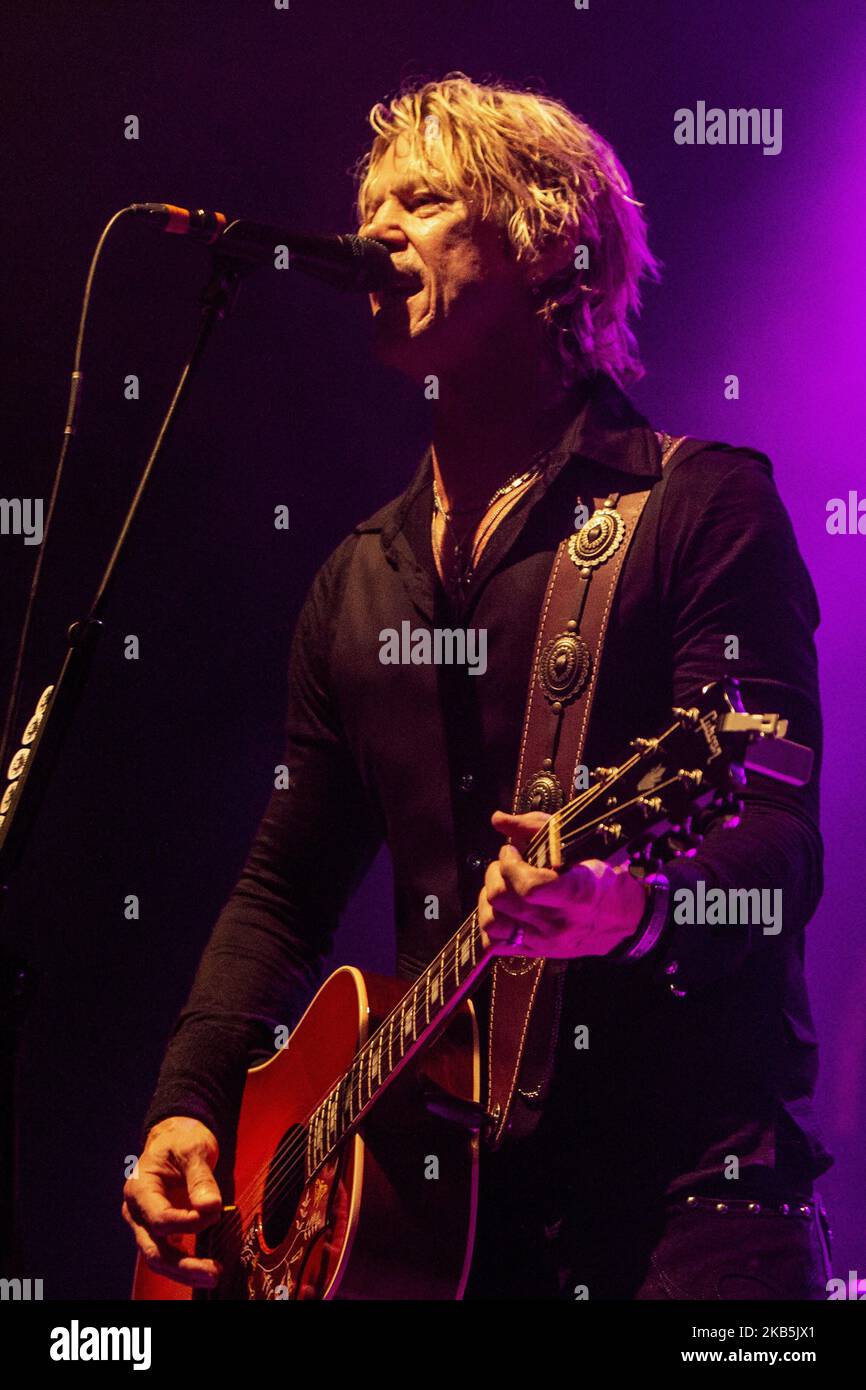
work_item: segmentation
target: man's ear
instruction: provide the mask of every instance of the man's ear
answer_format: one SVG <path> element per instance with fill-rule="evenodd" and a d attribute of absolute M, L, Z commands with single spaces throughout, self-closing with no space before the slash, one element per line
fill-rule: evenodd
<path fill-rule="evenodd" d="M 542 247 L 538 256 L 527 269 L 527 278 L 531 289 L 537 289 L 558 273 L 574 265 L 574 249 L 569 238 L 565 236 L 549 239 Z"/>

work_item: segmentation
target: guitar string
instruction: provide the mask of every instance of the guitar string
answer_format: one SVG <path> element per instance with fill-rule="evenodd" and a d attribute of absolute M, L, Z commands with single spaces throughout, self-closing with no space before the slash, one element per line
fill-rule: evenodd
<path fill-rule="evenodd" d="M 302 1188 L 312 1175 L 305 1172 L 307 1143 L 309 1134 L 308 1130 L 303 1132 L 296 1143 L 292 1145 L 271 1174 L 268 1195 L 272 1203 L 291 1184 L 297 1184 Z M 214 1236 L 210 1253 L 214 1258 L 219 1258 L 225 1250 L 230 1237 L 227 1231 L 216 1231 Z M 250 1184 L 247 1194 L 248 1199 L 253 1195 L 253 1191 L 267 1175 L 267 1166 L 261 1169 L 257 1183 Z M 264 1193 L 260 1192 L 256 1204 L 256 1219 L 260 1219 L 264 1202 Z M 335 1149 L 339 1140 L 335 1139 L 334 1143 L 327 1151 L 328 1156 Z M 413 1011 L 417 1013 L 418 997 L 413 1002 Z M 326 1160 L 324 1155 L 317 1167 Z M 242 1198 L 239 1205 L 245 1204 Z M 249 1225 L 244 1232 L 249 1231 Z"/>
<path fill-rule="evenodd" d="M 279 1196 L 281 1192 L 285 1191 L 290 1181 L 295 1181 L 308 1146 L 309 1132 L 308 1126 L 287 1149 L 277 1165 L 267 1164 L 263 1165 L 234 1205 L 246 1205 L 247 1201 L 270 1173 L 270 1189 L 269 1196 Z M 455 979 L 459 984 L 459 977 L 457 972 L 458 962 L 456 954 L 467 927 L 475 930 L 477 923 L 477 913 L 473 912 L 462 925 L 424 973 L 429 974 L 432 967 L 440 957 L 443 967 L 447 962 L 448 951 L 453 947 L 455 953 L 452 967 L 455 972 Z M 585 809 L 586 805 L 597 799 L 599 793 L 613 785 L 614 781 L 628 769 L 625 763 L 617 772 L 617 776 L 589 790 L 587 794 L 569 804 L 568 814 L 562 817 L 561 826 L 571 821 L 578 813 L 578 809 Z M 343 1078 L 354 1071 L 359 1060 L 363 1061 L 366 1052 L 372 1048 L 378 1036 L 383 1033 L 388 1021 L 398 1011 L 395 1009 L 359 1051 Z M 545 841 L 546 824 L 536 834 L 527 851 L 527 856 L 537 851 Z M 417 1018 L 419 1002 L 416 983 L 411 992 L 413 997 L 412 1012 Z M 659 784 L 654 790 L 661 791 L 677 782 L 679 777 L 674 776 Z M 213 1246 L 215 1250 L 223 1248 L 228 1237 L 220 1238 L 218 1231 L 214 1236 Z M 616 808 L 619 813 L 637 803 L 640 798 L 636 797 L 629 801 L 625 802 Z M 334 1142 L 319 1161 L 318 1167 L 334 1149 L 339 1140 Z M 321 1109 L 329 1097 L 324 1097 L 306 1122 Z M 585 834 L 595 826 L 591 823 L 582 827 L 580 834 Z M 332 1088 L 328 1095 L 338 1094 L 342 1080 L 336 1088 Z M 637 760 L 638 756 L 628 761 L 632 767 Z M 359 1077 L 359 1082 L 363 1083 L 363 1065 Z M 355 1116 L 350 1123 L 354 1124 L 359 1116 Z M 401 1003 L 405 1013 L 405 998 Z M 579 837 L 572 835 L 571 840 L 575 840 Z M 360 1115 L 365 1107 L 362 1103 Z M 363 1095 L 360 1087 L 358 1095 Z"/>
<path fill-rule="evenodd" d="M 393 1019 L 398 1007 L 402 1007 L 405 1014 L 405 997 L 388 1015 L 381 1025 L 359 1050 L 352 1062 L 338 1082 L 318 1104 L 308 1117 L 303 1131 L 295 1142 L 293 1150 L 290 1146 L 282 1160 L 282 1172 L 277 1168 L 277 1187 L 282 1182 L 284 1189 L 289 1180 L 289 1176 L 293 1175 L 307 1149 L 309 1132 L 308 1128 L 310 1119 L 319 1112 L 324 1104 L 336 1093 L 338 1105 L 342 1085 L 346 1077 L 353 1074 L 360 1059 L 362 1064 L 359 1076 L 359 1097 L 363 1095 L 362 1086 L 363 1080 L 363 1060 L 368 1052 L 372 1055 L 372 1049 L 379 1035 L 383 1034 L 386 1024 L 390 1027 L 393 1040 Z M 617 769 L 617 775 L 600 783 L 598 787 L 589 789 L 585 798 L 575 798 L 564 811 L 568 810 L 569 814 L 555 813 L 559 822 L 560 831 L 588 804 L 592 803 L 602 791 L 611 786 L 638 760 L 636 756 Z M 467 925 L 473 933 L 477 926 L 477 910 L 475 910 L 457 930 L 451 939 L 423 972 L 422 978 L 429 975 L 433 965 L 441 958 L 442 968 L 441 972 L 443 980 L 448 948 L 453 944 L 455 955 L 454 961 L 455 981 L 459 983 L 457 951 L 461 943 L 461 938 Z M 271 1164 L 264 1164 L 248 1185 L 241 1198 L 234 1198 L 236 1207 L 266 1180 Z M 546 824 L 536 834 L 530 842 L 526 854 L 527 862 L 534 863 L 533 857 L 540 849 L 546 838 Z M 417 982 L 412 989 L 412 1011 L 413 1021 L 417 1019 Z M 381 1058 L 382 1050 L 380 1045 L 379 1056 L 379 1083 L 381 1087 Z M 672 731 L 669 730 L 658 739 L 659 744 Z M 629 803 L 616 809 L 621 813 Z M 214 1245 L 217 1244 L 218 1233 L 214 1233 Z M 429 1006 L 429 984 L 426 992 Z M 353 1117 L 349 1124 L 354 1124 L 357 1117 Z M 365 1109 L 362 1102 L 360 1114 Z M 401 1032 L 401 1047 L 404 1036 Z M 392 1065 L 389 1075 L 395 1070 Z M 391 1045 L 389 1041 L 389 1060 Z M 272 1179 L 274 1175 L 272 1169 L 271 1173 Z M 327 1160 L 323 1158 L 320 1163 Z M 653 790 L 662 789 L 658 787 Z M 332 1151 L 333 1145 L 328 1154 Z"/>
<path fill-rule="evenodd" d="M 307 1118 L 305 1130 L 287 1148 L 276 1168 L 272 1163 L 265 1163 L 252 1178 L 242 1194 L 235 1199 L 234 1206 L 244 1205 L 270 1173 L 272 1185 L 276 1191 L 282 1183 L 283 1190 L 290 1179 L 294 1177 L 298 1163 L 308 1144 L 309 1123 L 335 1091 L 339 1091 L 342 1080 L 355 1070 L 360 1060 L 362 1064 L 359 1076 L 359 1095 L 362 1095 L 363 1075 L 363 1061 L 387 1027 L 394 1027 L 390 1022 L 399 1009 L 405 1008 L 406 998 L 413 994 L 412 1014 L 418 1015 L 417 981 L 412 989 L 389 1014 L 359 1050 L 340 1082 L 321 1099 Z M 454 970 L 456 980 L 457 954 L 468 927 L 474 932 L 478 910 L 474 910 L 426 969 L 424 975 L 448 973 Z M 610 779 L 606 784 L 590 788 L 568 805 L 568 815 L 559 814 L 562 827 L 595 800 L 604 786 L 613 785 Z M 527 856 L 534 856 L 545 842 L 545 826 L 536 833 L 527 850 Z M 453 949 L 454 961 L 448 966 L 448 951 Z M 437 962 L 441 962 L 440 970 L 433 972 Z M 355 1123 L 359 1116 L 355 1116 L 351 1123 Z"/>
<path fill-rule="evenodd" d="M 269 1194 L 272 1198 L 281 1194 L 296 1177 L 308 1146 L 309 1131 L 306 1127 L 302 1134 L 289 1146 L 277 1165 L 263 1164 L 236 1202 L 236 1206 L 245 1205 L 258 1187 L 270 1174 Z M 614 782 L 639 760 L 639 754 L 617 769 L 616 776 L 587 791 L 582 798 L 575 798 L 563 812 L 568 811 L 560 820 L 560 830 L 566 825 L 603 791 L 610 788 Z M 328 1095 L 339 1094 L 340 1086 L 347 1075 L 355 1070 L 357 1064 L 373 1046 L 379 1035 L 383 1033 L 388 1022 L 401 1006 L 405 1006 L 405 998 L 388 1016 L 362 1047 L 336 1087 L 332 1087 Z M 472 912 L 424 973 L 429 974 L 432 967 L 440 958 L 445 965 L 449 948 L 454 947 L 455 955 L 452 968 L 456 969 L 458 964 L 456 952 L 467 927 L 475 931 L 477 912 Z M 527 850 L 527 856 L 537 852 L 546 840 L 547 823 L 536 833 Z M 661 791 L 678 782 L 678 777 L 674 776 L 656 786 L 653 791 Z M 413 995 L 412 1014 L 418 1016 L 417 982 L 412 991 L 406 991 Z M 634 805 L 640 798 L 636 797 L 615 808 L 618 814 Z M 214 1249 L 224 1248 L 227 1236 L 221 1240 L 216 1232 L 213 1243 Z M 308 1117 L 307 1122 L 320 1110 L 327 1100 L 326 1095 Z M 581 836 L 594 828 L 597 822 L 585 825 L 580 829 Z M 363 1066 L 358 1080 L 363 1081 Z M 338 1141 L 326 1151 L 332 1152 Z M 358 1120 L 356 1115 L 350 1123 L 354 1124 Z M 324 1155 L 317 1167 L 326 1160 Z M 572 835 L 572 842 L 580 837 Z M 364 1108 L 363 1103 L 359 1116 Z"/>
<path fill-rule="evenodd" d="M 393 1017 L 401 1007 L 405 1013 L 405 997 L 375 1031 L 358 1052 L 340 1082 L 327 1093 L 307 1118 L 307 1126 L 294 1142 L 289 1146 L 277 1165 L 264 1164 L 248 1184 L 245 1190 L 235 1202 L 236 1206 L 245 1205 L 254 1192 L 270 1174 L 271 1195 L 277 1196 L 286 1189 L 289 1180 L 295 1180 L 298 1168 L 308 1146 L 309 1130 L 309 1120 L 319 1112 L 330 1096 L 338 1093 L 344 1079 L 357 1068 L 358 1061 L 362 1062 Z M 587 790 L 582 797 L 576 798 L 560 813 L 556 813 L 560 820 L 560 830 L 569 823 L 604 791 L 608 789 L 639 760 L 641 755 L 637 754 L 618 769 L 615 776 Z M 423 974 L 428 975 L 438 960 L 443 968 L 447 963 L 448 951 L 453 948 L 455 956 L 451 967 L 455 973 L 455 981 L 459 983 L 457 952 L 467 927 L 474 931 L 477 925 L 477 912 L 473 911 Z M 527 850 L 527 857 L 537 853 L 546 840 L 547 822 L 534 836 Z M 417 1017 L 419 1002 L 416 983 L 412 990 L 406 992 L 413 995 L 412 1014 Z M 677 782 L 678 778 L 674 776 L 659 784 L 653 791 L 661 791 Z M 636 797 L 615 808 L 620 813 L 636 803 L 640 798 Z M 317 1167 L 321 1165 L 339 1141 L 335 1141 L 321 1158 Z M 596 826 L 594 822 L 582 826 L 580 834 L 585 834 Z M 214 1247 L 225 1244 L 215 1232 Z M 674 726 L 659 737 L 658 743 L 678 726 Z M 363 1084 L 363 1064 L 358 1081 Z M 354 1124 L 359 1117 L 355 1115 L 349 1123 Z M 358 1116 L 365 1108 L 363 1102 Z M 571 835 L 572 842 L 579 837 Z M 364 1094 L 359 1086 L 359 1095 Z M 381 1069 L 381 1052 L 380 1048 L 380 1073 Z"/>
<path fill-rule="evenodd" d="M 258 1187 L 270 1177 L 268 1197 L 277 1198 L 295 1179 L 298 1172 L 304 1165 L 309 1135 L 309 1121 L 324 1105 L 328 1097 L 324 1097 L 307 1118 L 305 1129 L 287 1148 L 277 1165 L 266 1163 L 258 1171 L 239 1198 L 235 1199 L 234 1206 L 247 1205 Z M 428 972 L 440 957 L 446 957 L 447 948 L 459 946 L 458 936 L 463 936 L 470 922 L 474 930 L 476 913 L 472 913 L 465 921 L 428 968 Z M 344 1078 L 356 1069 L 357 1064 L 364 1056 L 366 1050 L 371 1047 L 380 1032 L 384 1032 L 387 1018 L 359 1051 L 344 1074 Z M 224 1248 L 230 1237 L 227 1232 L 222 1236 L 217 1231 L 212 1240 L 212 1255 Z M 369 1097 L 350 1123 L 355 1124 L 363 1111 L 370 1103 Z M 416 995 L 411 1012 L 417 1016 L 419 1000 Z M 456 954 L 451 968 L 456 973 L 457 959 Z M 329 1096 L 339 1089 L 340 1083 L 336 1087 L 332 1087 Z M 412 991 L 407 991 L 407 996 L 417 990 L 417 981 Z M 392 1013 L 406 1003 L 404 999 Z M 358 1080 L 363 1082 L 363 1067 Z M 317 1167 L 326 1160 L 324 1155 Z"/>

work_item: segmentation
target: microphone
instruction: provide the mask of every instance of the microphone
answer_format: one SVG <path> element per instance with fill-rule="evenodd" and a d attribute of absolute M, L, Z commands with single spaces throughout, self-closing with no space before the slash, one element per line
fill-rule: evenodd
<path fill-rule="evenodd" d="M 207 211 L 203 209 L 191 210 L 166 203 L 133 203 L 127 211 L 146 219 L 157 229 L 174 235 L 187 235 L 197 241 L 212 243 L 218 238 L 227 225 L 227 218 L 223 213 Z"/>
<path fill-rule="evenodd" d="M 274 264 L 275 247 L 285 246 L 289 253 L 291 266 L 343 290 L 368 291 L 387 288 L 398 280 L 388 246 L 377 239 L 350 234 L 325 236 L 291 232 L 283 228 L 242 220 L 228 222 L 224 213 L 201 209 L 191 210 L 164 203 L 135 203 L 128 211 L 147 220 L 159 230 L 176 235 L 184 235 L 211 245 L 218 253 L 252 264 Z"/>

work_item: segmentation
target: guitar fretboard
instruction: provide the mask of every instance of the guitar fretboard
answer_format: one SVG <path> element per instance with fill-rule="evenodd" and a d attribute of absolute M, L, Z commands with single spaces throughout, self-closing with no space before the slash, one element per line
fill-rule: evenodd
<path fill-rule="evenodd" d="M 359 1051 L 352 1064 L 311 1115 L 308 1124 L 306 1151 L 307 1177 L 322 1164 L 370 1108 L 389 1081 L 473 989 L 498 952 L 496 947 L 484 944 L 475 911 L 464 922 Z M 610 856 L 621 844 L 644 843 L 650 838 L 652 824 L 664 825 L 669 799 L 679 807 L 684 798 L 700 806 L 717 794 L 711 789 L 705 796 L 697 794 L 703 773 L 683 769 L 695 760 L 693 749 L 687 753 L 688 763 L 674 750 L 672 763 L 665 755 L 665 747 L 683 726 L 691 728 L 693 711 L 675 710 L 677 721 L 651 740 L 633 740 L 634 753 L 618 767 L 595 769 L 596 782 L 553 814 L 523 853 L 526 861 L 537 867 L 560 869 L 573 857 Z"/>
<path fill-rule="evenodd" d="M 351 1066 L 310 1117 L 307 1146 L 307 1174 L 311 1174 L 330 1154 L 370 1107 L 385 1085 L 462 999 L 470 993 L 492 958 L 492 951 L 484 946 L 474 911 L 437 955 L 400 1002 L 359 1050 Z"/>

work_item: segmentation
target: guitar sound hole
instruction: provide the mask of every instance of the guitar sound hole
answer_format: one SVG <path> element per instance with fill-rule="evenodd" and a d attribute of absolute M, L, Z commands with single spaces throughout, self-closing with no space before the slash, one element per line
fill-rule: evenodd
<path fill-rule="evenodd" d="M 286 1131 L 278 1146 L 271 1163 L 266 1181 L 262 1209 L 262 1234 L 265 1244 L 272 1248 L 278 1246 L 285 1238 L 292 1222 L 304 1187 L 305 1171 L 306 1128 L 296 1124 Z"/>

